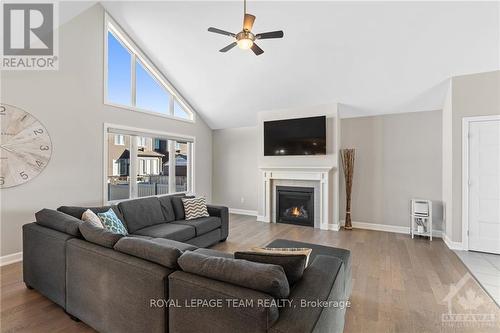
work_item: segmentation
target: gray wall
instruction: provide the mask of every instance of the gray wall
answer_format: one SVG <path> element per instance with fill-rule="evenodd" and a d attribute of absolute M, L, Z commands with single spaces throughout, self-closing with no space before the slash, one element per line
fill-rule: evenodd
<path fill-rule="evenodd" d="M 452 201 L 452 240 L 456 242 L 462 242 L 462 119 L 465 117 L 495 115 L 500 115 L 500 71 L 483 73 L 454 77 L 452 80 L 452 153 L 452 172 L 452 189 L 453 198 Z"/>
<path fill-rule="evenodd" d="M 257 200 L 258 178 L 257 151 L 258 151 L 257 136 L 258 131 L 256 126 L 230 129 L 216 130 L 213 133 L 213 201 L 216 203 L 226 205 L 231 208 L 256 211 L 258 205 Z"/>
<path fill-rule="evenodd" d="M 352 195 L 352 221 L 397 226 L 409 226 L 409 200 L 414 197 L 430 199 L 437 202 L 433 207 L 434 229 L 441 229 L 442 222 L 441 187 L 441 111 L 431 111 L 345 119 L 341 119 L 341 148 L 356 148 L 355 166 Z M 345 186 L 343 173 L 341 173 L 340 203 L 341 219 L 345 219 Z"/>
<path fill-rule="evenodd" d="M 212 132 L 199 116 L 194 124 L 103 105 L 103 8 L 97 4 L 62 26 L 60 30 L 60 66 L 58 71 L 34 71 L 2 72 L 1 101 L 17 106 L 31 113 L 41 121 L 50 133 L 53 144 L 52 159 L 44 171 L 36 178 L 21 186 L 1 190 L 1 256 L 22 251 L 21 226 L 34 220 L 34 213 L 43 208 L 56 208 L 61 205 L 98 205 L 102 203 L 103 187 L 103 122 L 195 136 L 197 140 L 195 151 L 195 177 L 197 194 L 207 196 L 211 201 L 212 153 Z M 72 9 L 61 3 L 60 10 Z"/>

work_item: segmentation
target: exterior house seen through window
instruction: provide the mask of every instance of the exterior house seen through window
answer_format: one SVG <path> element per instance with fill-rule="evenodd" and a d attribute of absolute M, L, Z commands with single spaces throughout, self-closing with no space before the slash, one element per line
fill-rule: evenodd
<path fill-rule="evenodd" d="M 192 151 L 193 142 L 183 141 L 166 137 L 155 137 L 154 135 L 118 134 L 108 132 L 107 149 L 108 154 L 107 163 L 107 201 L 113 201 L 179 192 L 192 192 L 192 174 L 193 170 L 192 159 Z M 123 142 L 117 139 L 118 135 L 123 137 Z"/>

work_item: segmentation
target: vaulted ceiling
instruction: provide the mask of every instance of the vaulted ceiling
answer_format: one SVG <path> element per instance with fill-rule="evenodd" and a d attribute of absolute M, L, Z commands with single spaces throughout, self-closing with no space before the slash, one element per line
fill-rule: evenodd
<path fill-rule="evenodd" d="M 242 17 L 242 2 L 229 1 L 215 2 L 208 1 L 158 2 L 133 1 L 129 2 L 102 2 L 104 6 L 206 121 L 212 129 L 256 125 L 256 112 L 274 109 L 290 108 L 338 102 L 346 105 L 350 114 L 365 115 L 385 113 L 435 110 L 441 108 L 446 87 L 445 80 L 452 76 L 500 69 L 500 51 L 499 4 L 494 2 L 375 2 L 249 1 L 247 11 L 257 16 L 254 27 L 255 33 L 283 29 L 286 36 L 282 39 L 258 41 L 265 53 L 258 57 L 251 52 L 235 48 L 226 54 L 217 51 L 233 41 L 228 37 L 207 32 L 207 27 L 212 26 L 233 32 L 241 31 Z"/>

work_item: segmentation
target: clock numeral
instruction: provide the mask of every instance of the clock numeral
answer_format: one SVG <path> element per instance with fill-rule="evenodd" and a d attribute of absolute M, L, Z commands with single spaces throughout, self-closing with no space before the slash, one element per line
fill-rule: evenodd
<path fill-rule="evenodd" d="M 32 132 L 36 135 L 41 134 L 43 134 L 43 132 L 44 132 L 42 128 L 40 128 L 35 130 Z"/>
<path fill-rule="evenodd" d="M 0 186 L 5 184 L 5 177 L 0 177 Z"/>
<path fill-rule="evenodd" d="M 45 145 L 41 145 L 40 148 L 40 150 L 45 151 L 50 149 L 49 146 Z"/>
<path fill-rule="evenodd" d="M 38 167 L 42 167 L 44 164 L 42 161 L 36 160 L 36 163 Z"/>
<path fill-rule="evenodd" d="M 23 180 L 26 180 L 30 177 L 23 171 L 19 173 L 21 174 L 20 175 Z"/>

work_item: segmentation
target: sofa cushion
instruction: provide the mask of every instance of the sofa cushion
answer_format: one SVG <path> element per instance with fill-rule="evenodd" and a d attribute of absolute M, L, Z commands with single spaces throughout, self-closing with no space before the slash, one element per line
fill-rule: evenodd
<path fill-rule="evenodd" d="M 160 202 L 157 197 L 149 197 L 140 199 L 125 201 L 118 204 L 119 209 L 123 216 L 129 232 L 132 233 L 143 228 L 165 222 L 165 219 Z"/>
<path fill-rule="evenodd" d="M 129 234 L 126 228 L 122 222 L 117 216 L 112 209 L 110 209 L 106 212 L 102 213 L 97 213 L 97 215 L 101 221 L 104 228 L 111 232 L 125 235 Z"/>
<path fill-rule="evenodd" d="M 199 236 L 221 227 L 221 219 L 217 217 L 203 217 L 198 219 L 190 220 L 182 220 L 171 222 L 177 224 L 192 226 L 196 229 L 196 235 Z"/>
<path fill-rule="evenodd" d="M 43 209 L 35 213 L 36 222 L 40 225 L 74 236 L 82 236 L 79 230 L 79 226 L 84 222 L 79 219 L 72 216 L 59 211 L 48 209 Z"/>
<path fill-rule="evenodd" d="M 133 234 L 148 236 L 155 238 L 164 238 L 182 242 L 190 239 L 195 237 L 196 233 L 195 228 L 191 226 L 171 223 L 163 223 L 136 230 Z"/>
<path fill-rule="evenodd" d="M 288 297 L 290 291 L 288 282 L 282 267 L 277 265 L 263 264 L 242 260 L 219 257 L 208 256 L 197 252 L 187 251 L 181 255 L 178 261 L 179 265 L 184 271 L 217 280 L 264 292 L 276 298 L 284 298 Z"/>
<path fill-rule="evenodd" d="M 175 216 L 174 209 L 172 204 L 171 195 L 167 195 L 163 196 L 157 197 L 160 202 L 165 220 L 165 222 L 171 222 L 175 220 Z"/>
<path fill-rule="evenodd" d="M 194 198 L 194 196 L 177 195 L 173 195 L 172 197 L 171 195 L 171 201 L 174 211 L 176 220 L 184 220 L 185 216 L 184 207 L 182 202 L 182 198 Z"/>
<path fill-rule="evenodd" d="M 250 251 L 239 251 L 234 253 L 234 258 L 239 259 L 268 264 L 280 265 L 283 269 L 287 277 L 289 284 L 293 285 L 301 279 L 307 262 L 307 256 L 302 254 L 301 255 L 281 253 L 274 253 Z"/>
<path fill-rule="evenodd" d="M 57 209 L 59 211 L 77 218 L 82 220 L 82 216 L 84 212 L 88 209 L 95 213 L 95 214 L 99 213 L 103 213 L 107 211 L 111 208 L 112 208 L 117 216 L 123 221 L 121 214 L 117 206 L 113 204 L 113 206 L 90 207 L 68 206 L 62 206 Z"/>
<path fill-rule="evenodd" d="M 89 222 L 84 222 L 80 224 L 79 229 L 83 236 L 85 240 L 95 244 L 109 248 L 113 248 L 113 246 L 125 235 L 118 233 L 114 233 L 106 229 L 107 228 L 97 227 L 93 225 Z"/>
<path fill-rule="evenodd" d="M 195 250 L 194 251 L 194 252 L 203 254 L 204 255 L 218 257 L 226 258 L 230 258 L 234 259 L 234 255 L 231 253 L 221 251 L 212 249 L 203 248 L 199 248 Z"/>
<path fill-rule="evenodd" d="M 120 252 L 128 254 L 150 261 L 157 263 L 168 268 L 175 269 L 178 267 L 177 260 L 181 255 L 184 252 L 172 243 L 183 244 L 181 243 L 165 239 L 152 239 L 148 240 L 139 238 L 129 237 L 124 237 L 117 242 L 114 246 L 114 249 Z M 183 248 L 190 247 L 192 250 L 197 248 L 186 244 Z"/>

